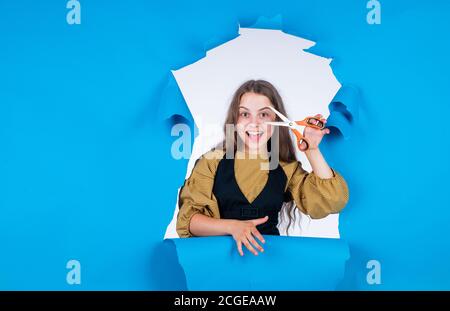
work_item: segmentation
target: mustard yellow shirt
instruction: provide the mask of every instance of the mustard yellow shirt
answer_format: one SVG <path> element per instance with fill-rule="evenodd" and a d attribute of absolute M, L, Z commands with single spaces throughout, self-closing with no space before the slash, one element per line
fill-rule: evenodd
<path fill-rule="evenodd" d="M 296 161 L 288 163 L 279 161 L 286 175 L 287 179 L 285 191 L 289 191 L 297 207 L 304 213 L 315 219 L 319 219 L 333 213 L 337 213 L 345 207 L 349 198 L 349 190 L 344 178 L 332 168 L 333 178 L 321 179 L 313 172 L 309 173 L 303 169 L 300 162 Z M 192 216 L 198 213 L 215 218 L 220 219 L 218 203 L 212 191 L 214 183 L 215 174 L 219 163 L 223 156 L 224 152 L 220 150 L 214 150 L 205 154 L 197 160 L 190 176 L 185 182 L 179 194 L 179 209 L 176 228 L 179 237 L 192 237 L 189 227 Z M 240 189 L 250 203 L 255 199 L 262 190 L 267 182 L 269 171 L 261 168 L 261 162 L 268 162 L 267 158 L 260 157 L 251 159 L 246 155 L 238 151 L 235 156 L 235 177 Z"/>

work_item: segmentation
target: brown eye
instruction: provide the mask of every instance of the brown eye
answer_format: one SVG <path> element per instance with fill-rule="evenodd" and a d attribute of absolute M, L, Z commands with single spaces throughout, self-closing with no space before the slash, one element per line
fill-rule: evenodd
<path fill-rule="evenodd" d="M 240 115 L 241 117 L 246 118 L 248 117 L 248 113 L 246 112 L 241 112 Z"/>
<path fill-rule="evenodd" d="M 267 119 L 271 119 L 272 117 L 272 116 L 269 112 L 265 111 L 267 112 L 261 112 L 260 115 L 261 118 L 267 120 Z"/>

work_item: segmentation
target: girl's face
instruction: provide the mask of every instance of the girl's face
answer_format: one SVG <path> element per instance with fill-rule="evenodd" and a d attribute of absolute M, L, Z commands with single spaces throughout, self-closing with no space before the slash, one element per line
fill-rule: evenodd
<path fill-rule="evenodd" d="M 247 151 L 253 152 L 257 152 L 266 150 L 266 144 L 272 135 L 273 133 L 273 127 L 269 125 L 265 124 L 265 122 L 274 121 L 276 117 L 274 112 L 269 107 L 273 106 L 268 97 L 263 95 L 249 92 L 244 94 L 241 98 L 239 109 L 239 115 L 236 126 L 238 135 L 244 143 Z"/>

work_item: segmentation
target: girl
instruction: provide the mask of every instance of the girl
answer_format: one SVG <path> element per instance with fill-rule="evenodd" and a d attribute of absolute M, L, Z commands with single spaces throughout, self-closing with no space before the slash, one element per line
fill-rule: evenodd
<path fill-rule="evenodd" d="M 266 170 L 261 169 L 261 163 L 269 161 L 270 141 L 274 127 L 264 123 L 276 120 L 276 116 L 269 106 L 286 115 L 282 99 L 273 85 L 263 80 L 250 80 L 241 85 L 234 94 L 225 123 L 225 129 L 229 123 L 236 127 L 232 144 L 225 140 L 221 149 L 214 149 L 198 159 L 189 178 L 184 183 L 179 196 L 179 212 L 177 218 L 177 232 L 180 237 L 226 235 L 231 235 L 236 242 L 239 253 L 243 256 L 242 244 L 255 255 L 264 250 L 261 245 L 265 242 L 263 234 L 278 235 L 278 216 L 283 203 L 287 204 L 289 218 L 294 204 L 304 213 L 315 219 L 322 218 L 332 213 L 337 213 L 347 204 L 349 196 L 347 184 L 340 174 L 329 167 L 319 149 L 319 145 L 324 135 L 331 132 L 326 128 L 321 130 L 305 127 L 304 136 L 309 141 L 309 148 L 304 152 L 313 169 L 311 173 L 305 171 L 295 157 L 294 146 L 289 134 L 289 127 L 279 127 L 279 163 L 276 169 Z M 325 122 L 320 114 L 315 116 Z M 225 155 L 229 154 L 235 155 L 231 159 Z"/>

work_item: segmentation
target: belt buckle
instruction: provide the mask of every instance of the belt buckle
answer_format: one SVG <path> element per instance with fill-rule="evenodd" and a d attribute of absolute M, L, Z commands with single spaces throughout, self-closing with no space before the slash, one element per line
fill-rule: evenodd
<path fill-rule="evenodd" d="M 258 208 L 252 207 L 242 207 L 241 210 L 241 216 L 244 217 L 253 217 L 257 218 L 258 216 Z"/>

